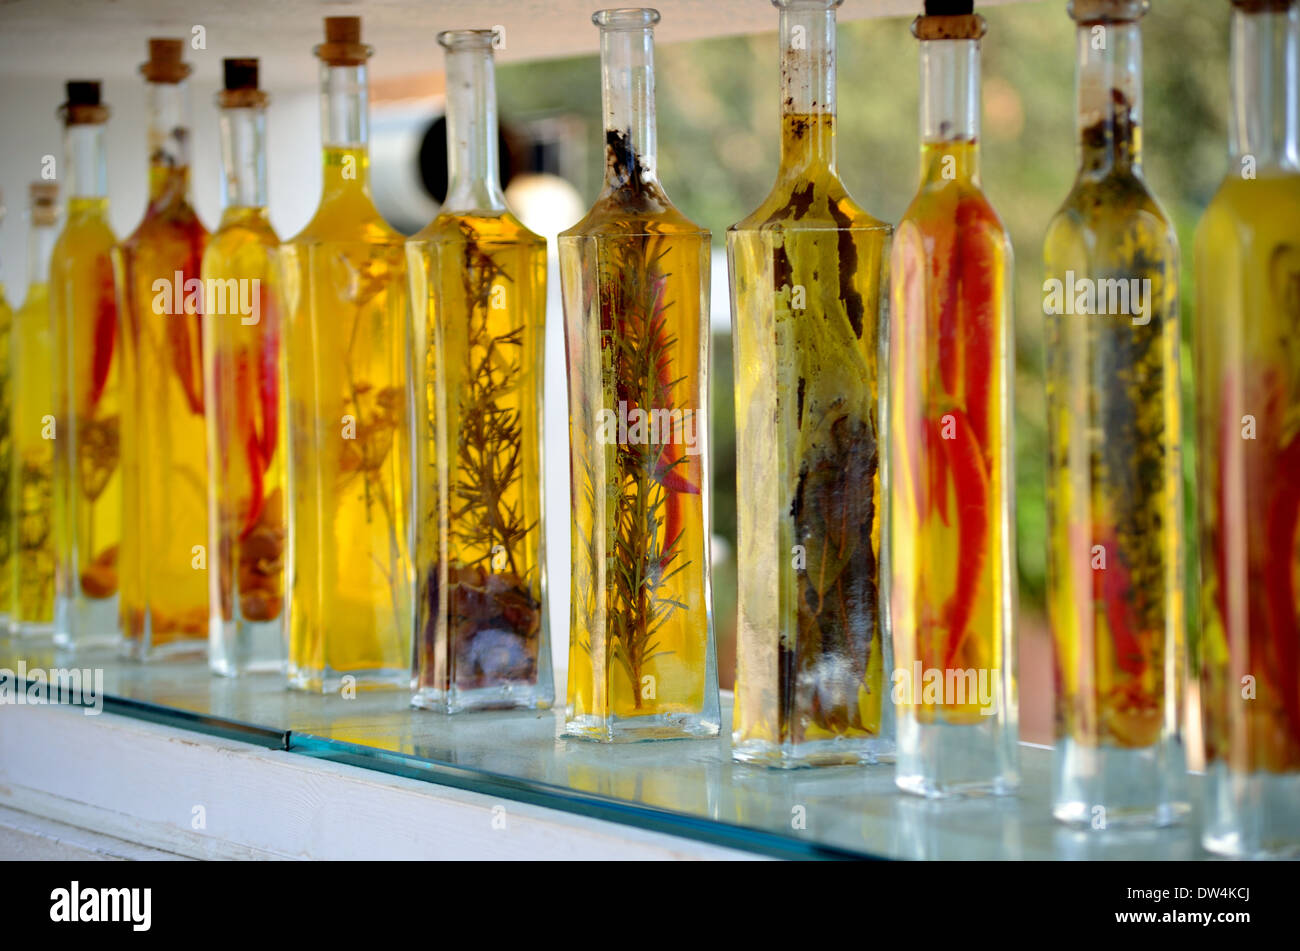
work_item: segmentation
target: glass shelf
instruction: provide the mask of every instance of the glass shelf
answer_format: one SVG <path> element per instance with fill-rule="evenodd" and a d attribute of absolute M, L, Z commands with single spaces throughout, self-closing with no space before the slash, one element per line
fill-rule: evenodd
<path fill-rule="evenodd" d="M 1192 776 L 1192 821 L 1171 829 L 1074 831 L 1054 822 L 1049 811 L 1051 749 L 1022 743 L 1023 790 L 1019 798 L 932 802 L 897 793 L 890 766 L 776 770 L 731 762 L 728 738 L 608 746 L 562 737 L 563 709 L 445 715 L 412 709 L 405 691 L 360 692 L 355 699 L 294 693 L 272 674 L 230 680 L 212 676 L 203 661 L 142 665 L 99 654 L 74 658 L 0 642 L 0 668 L 90 667 L 104 669 L 105 711 L 443 785 L 777 857 L 940 859 L 1210 859 L 1199 845 L 1198 830 L 1202 777 Z M 730 697 L 724 694 L 723 725 L 731 723 Z"/>

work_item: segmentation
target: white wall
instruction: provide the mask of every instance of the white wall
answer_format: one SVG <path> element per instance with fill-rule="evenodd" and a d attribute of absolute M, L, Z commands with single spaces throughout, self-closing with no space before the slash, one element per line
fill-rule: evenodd
<path fill-rule="evenodd" d="M 62 178 L 62 131 L 56 112 L 64 97 L 63 85 L 49 80 L 6 77 L 0 82 L 0 182 L 8 214 L 0 230 L 0 272 L 12 304 L 22 299 L 27 267 L 27 185 L 40 177 L 42 157 L 51 153 Z M 268 183 L 272 223 L 282 237 L 290 237 L 308 221 L 319 196 L 320 180 L 318 98 L 313 87 L 290 92 L 273 92 L 268 117 Z M 112 112 L 106 135 L 111 223 L 119 237 L 125 237 L 136 227 L 143 213 L 147 194 L 147 162 L 145 85 L 142 79 L 105 81 L 102 93 Z M 193 138 L 193 200 L 205 225 L 214 228 L 220 216 L 220 163 L 215 98 L 217 85 L 199 82 L 189 88 Z"/>

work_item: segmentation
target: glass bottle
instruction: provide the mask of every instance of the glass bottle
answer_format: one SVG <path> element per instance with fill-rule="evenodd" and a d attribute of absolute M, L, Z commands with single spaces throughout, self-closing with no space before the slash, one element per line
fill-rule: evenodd
<path fill-rule="evenodd" d="M 286 302 L 285 351 L 289 424 L 289 532 L 288 575 L 289 683 L 297 689 L 327 693 L 350 685 L 409 687 L 413 617 L 413 527 L 410 356 L 413 345 L 408 321 L 403 239 L 375 210 L 369 184 L 367 60 L 372 49 L 361 43 L 359 17 L 330 17 L 325 19 L 325 42 L 314 51 L 320 60 L 323 145 L 323 189 L 317 212 L 302 232 L 282 246 Z"/>
<path fill-rule="evenodd" d="M 0 276 L 0 628 L 7 631 L 13 607 L 13 563 L 11 553 L 11 535 L 13 520 L 13 500 L 11 490 L 12 460 L 12 419 L 13 379 L 11 355 L 14 314 L 5 292 L 2 273 Z M 0 224 L 7 212 L 0 194 Z"/>
<path fill-rule="evenodd" d="M 446 51 L 449 189 L 439 216 L 406 244 L 417 342 L 414 390 L 423 431 L 416 440 L 418 484 L 416 638 L 413 705 L 447 712 L 488 707 L 550 707 L 554 697 L 546 606 L 542 488 L 542 397 L 546 304 L 546 243 L 508 211 L 500 186 L 492 30 L 442 32 L 437 39 Z"/>
<path fill-rule="evenodd" d="M 214 289 L 204 321 L 204 373 L 208 411 L 209 509 L 209 553 L 215 563 L 209 573 L 210 626 L 209 663 L 215 673 L 231 676 L 250 671 L 283 671 L 286 644 L 282 632 L 283 566 L 286 543 L 284 440 L 281 400 L 280 320 L 277 303 L 275 250 L 279 242 L 267 216 L 265 112 L 269 97 L 259 89 L 257 59 L 228 59 L 224 61 L 224 88 L 218 95 L 222 149 L 224 213 L 204 252 L 201 269 L 204 285 Z"/>
<path fill-rule="evenodd" d="M 921 184 L 898 227 L 891 260 L 892 319 L 890 341 L 889 451 L 891 620 L 896 664 L 893 687 L 898 714 L 897 784 L 906 791 L 928 796 L 1013 792 L 1019 784 L 1014 638 L 1015 582 L 1011 392 L 1013 357 L 1010 239 L 982 190 L 979 162 L 980 40 L 987 26 L 970 3 L 931 3 L 912 26 L 920 45 Z"/>
<path fill-rule="evenodd" d="M 1184 631 L 1179 387 L 1178 252 L 1174 228 L 1143 180 L 1141 160 L 1141 20 L 1146 0 L 1073 0 L 1070 10 L 1076 23 L 1078 172 L 1071 192 L 1049 226 L 1045 242 L 1046 383 L 1049 451 L 1047 481 L 1049 615 L 1053 636 L 1056 691 L 1056 757 L 1053 811 L 1058 820 L 1087 827 L 1174 822 L 1187 811 L 1181 703 L 1184 672 Z"/>
<path fill-rule="evenodd" d="M 1236 0 L 1231 15 L 1230 169 L 1200 222 L 1196 239 L 1197 308 L 1196 329 L 1199 447 L 1199 509 L 1201 530 L 1202 704 L 1208 785 L 1203 843 L 1213 852 L 1241 856 L 1275 856 L 1300 854 L 1300 568 L 1300 238 L 1300 9 L 1295 0 Z"/>
<path fill-rule="evenodd" d="M 58 571 L 55 634 L 61 645 L 77 649 L 118 645 L 118 559 L 122 530 L 122 480 L 120 470 L 121 393 L 118 313 L 111 252 L 117 240 L 109 223 L 104 135 L 109 112 L 97 81 L 75 81 L 66 84 L 67 101 L 59 111 L 64 123 L 64 172 L 68 187 L 67 220 L 54 246 L 50 264 L 51 307 L 55 334 L 54 365 L 56 416 L 63 431 L 56 443 L 55 485 Z"/>
<path fill-rule="evenodd" d="M 53 633 L 55 590 L 54 489 L 55 444 L 60 435 L 54 397 L 54 350 L 49 289 L 49 265 L 58 230 L 58 186 L 50 181 L 30 184 L 30 235 L 28 249 L 28 285 L 24 302 L 13 318 L 10 367 L 14 384 L 11 424 L 12 448 L 10 483 L 12 512 L 9 545 L 13 560 L 13 603 L 9 631 L 19 637 L 49 638 Z"/>
<path fill-rule="evenodd" d="M 773 0 L 780 11 L 781 105 L 780 165 L 775 186 L 757 210 L 727 231 L 732 298 L 737 434 L 738 566 L 738 647 L 732 751 L 734 759 L 780 767 L 870 762 L 893 752 L 893 713 L 885 683 L 891 665 L 880 597 L 881 492 L 880 395 L 884 306 L 883 268 L 892 229 L 854 203 L 840 180 L 836 160 L 835 32 L 837 0 Z"/>
<path fill-rule="evenodd" d="M 660 14 L 647 8 L 598 11 L 593 18 L 601 32 L 605 161 L 605 185 L 587 216 L 559 237 L 569 394 L 572 526 L 572 611 L 566 732 L 572 736 L 607 741 L 718 735 L 720 725 L 716 663 L 709 588 L 707 484 L 707 390 L 710 235 L 672 206 L 657 179 L 654 110 L 653 28 Z"/>
<path fill-rule="evenodd" d="M 113 251 L 121 329 L 123 528 L 120 549 L 120 606 L 123 631 L 129 654 L 143 660 L 204 651 L 207 643 L 208 623 L 207 545 L 208 539 L 206 440 L 201 351 L 203 292 L 199 282 L 201 257 L 208 234 L 189 201 L 190 173 L 187 78 L 191 68 L 181 61 L 182 39 L 150 39 L 149 60 L 141 68 L 148 88 L 149 201 L 141 224 Z"/>

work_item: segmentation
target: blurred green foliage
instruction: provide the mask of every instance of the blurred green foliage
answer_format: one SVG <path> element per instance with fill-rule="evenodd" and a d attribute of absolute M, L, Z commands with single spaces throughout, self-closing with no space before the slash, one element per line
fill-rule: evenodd
<path fill-rule="evenodd" d="M 990 27 L 983 44 L 983 176 L 986 189 L 1011 235 L 1016 257 L 1016 505 L 1022 609 L 1042 611 L 1045 565 L 1042 241 L 1048 221 L 1063 200 L 1074 176 L 1074 27 L 1061 0 L 983 8 Z M 775 179 L 778 137 L 778 68 L 776 33 L 661 46 L 656 53 L 660 175 L 669 194 L 688 217 L 709 227 L 720 244 L 726 227 L 756 208 Z M 1212 0 L 1155 0 L 1144 22 L 1145 164 L 1148 180 L 1176 224 L 1182 252 L 1183 338 L 1189 341 L 1192 316 L 1191 248 L 1195 224 L 1225 171 L 1229 3 Z M 918 172 L 918 51 L 906 17 L 841 22 L 838 40 L 839 167 L 844 181 L 859 202 L 878 217 L 897 222 L 915 190 Z M 599 185 L 602 156 L 596 146 L 600 120 L 599 66 L 595 56 L 501 68 L 499 84 L 503 115 L 577 114 L 587 120 L 592 140 L 588 180 L 576 183 L 590 199 Z M 734 545 L 734 447 L 729 340 L 714 337 L 714 527 Z M 1197 591 L 1192 475 L 1192 360 L 1183 343 L 1185 456 L 1189 595 Z M 734 601 L 734 578 L 714 577 L 720 626 L 729 621 Z M 1194 597 L 1188 597 L 1190 631 L 1198 631 Z"/>

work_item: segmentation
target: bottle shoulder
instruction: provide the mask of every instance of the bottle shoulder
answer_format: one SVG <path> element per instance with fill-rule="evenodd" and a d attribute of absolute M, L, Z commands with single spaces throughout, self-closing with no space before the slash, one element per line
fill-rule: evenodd
<path fill-rule="evenodd" d="M 419 245 L 427 243 L 461 242 L 469 240 L 502 246 L 521 246 L 545 249 L 547 240 L 530 230 L 509 210 L 488 212 L 457 212 L 443 211 L 431 222 L 407 240 L 408 245 Z"/>
<path fill-rule="evenodd" d="M 187 199 L 180 198 L 160 203 L 151 202 L 139 224 L 120 245 L 124 250 L 133 251 L 149 244 L 171 242 L 179 240 L 205 242 L 209 233 L 196 211 Z"/>
<path fill-rule="evenodd" d="M 327 244 L 358 245 L 402 245 L 407 239 L 394 229 L 378 211 L 369 193 L 360 188 L 324 195 L 311 220 L 298 234 L 283 242 L 284 247 L 303 247 Z"/>
<path fill-rule="evenodd" d="M 728 232 L 808 230 L 878 230 L 887 234 L 893 229 L 890 224 L 870 214 L 853 199 L 837 175 L 827 168 L 815 174 L 786 173 L 780 174 L 770 193 L 753 213 L 730 227 Z"/>
<path fill-rule="evenodd" d="M 656 182 L 638 187 L 606 188 L 583 218 L 569 229 L 559 234 L 561 239 L 612 237 L 627 237 L 639 235 L 685 236 L 697 236 L 706 241 L 712 237 L 710 231 L 687 218 L 669 199 Z"/>

